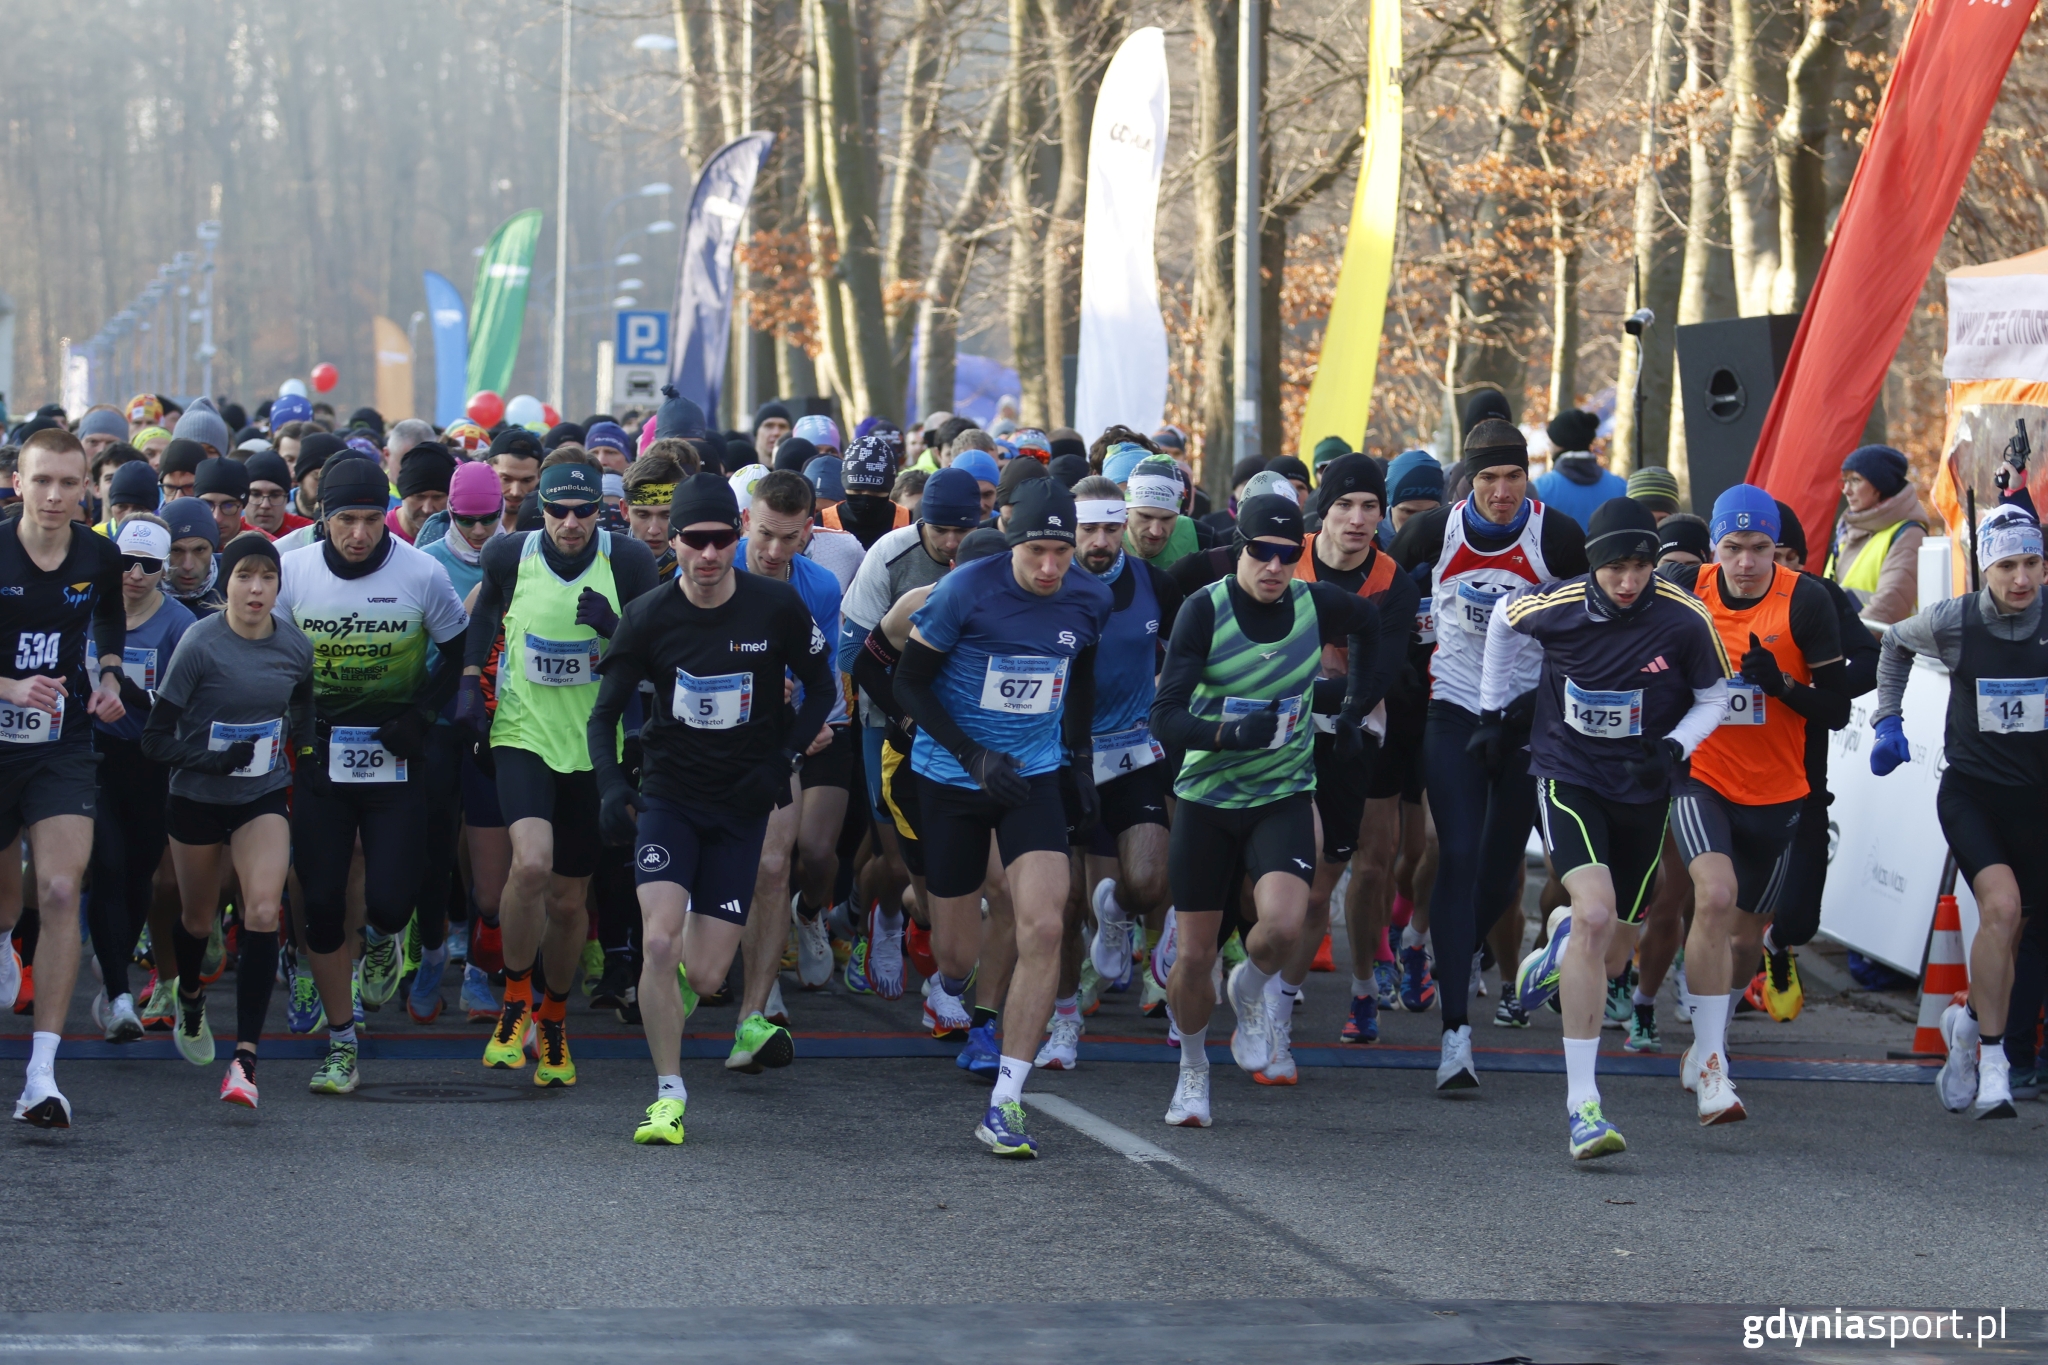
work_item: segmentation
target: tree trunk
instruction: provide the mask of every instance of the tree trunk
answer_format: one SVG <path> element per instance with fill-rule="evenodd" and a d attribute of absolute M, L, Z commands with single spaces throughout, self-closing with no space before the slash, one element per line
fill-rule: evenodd
<path fill-rule="evenodd" d="M 1736 306 L 1734 273 L 1723 188 L 1722 168 L 1716 164 L 1724 149 L 1705 99 L 1712 84 L 1712 40 L 1715 0 L 1689 0 L 1684 34 L 1686 131 L 1690 181 L 1690 196 L 1676 324 L 1682 326 L 1734 316 Z M 1686 386 L 1704 378 L 1677 373 L 1673 384 L 1666 463 L 1679 484 L 1681 505 L 1690 504 L 1691 493 L 1684 420 Z"/>
<path fill-rule="evenodd" d="M 1652 21 L 1645 115 L 1638 155 L 1642 162 L 1635 193 L 1633 266 L 1626 307 L 1631 313 L 1647 306 L 1656 316 L 1638 341 L 1623 341 L 1616 383 L 1616 420 L 1609 452 L 1609 468 L 1624 475 L 1641 465 L 1662 466 L 1667 458 L 1674 351 L 1672 340 L 1683 258 L 1673 239 L 1665 204 L 1678 205 L 1684 198 L 1674 178 L 1659 170 L 1658 122 L 1677 87 L 1681 68 L 1674 39 L 1674 0 L 1656 0 Z M 1641 431 L 1637 431 L 1636 398 L 1639 384 L 1641 397 Z"/>
<path fill-rule="evenodd" d="M 815 0 L 814 14 L 819 24 L 818 74 L 824 177 L 840 256 L 836 267 L 850 370 L 847 377 L 856 413 L 846 415 L 901 417 L 902 395 L 892 382 L 887 319 L 883 305 L 880 256 L 876 239 L 878 172 L 861 105 L 859 41 L 850 0 Z"/>
<path fill-rule="evenodd" d="M 889 221 L 885 249 L 885 275 L 888 298 L 892 391 L 902 391 L 920 311 L 923 230 L 930 161 L 938 142 L 940 99 L 951 52 L 945 29 L 947 10 L 944 0 L 920 0 L 904 63 L 906 76 L 898 136 L 896 174 L 891 188 Z"/>
<path fill-rule="evenodd" d="M 1232 384 L 1234 311 L 1233 220 L 1236 212 L 1234 151 L 1236 127 L 1237 0 L 1192 0 L 1196 74 L 1195 127 L 1193 312 L 1198 341 L 1200 376 L 1200 431 L 1203 483 L 1214 507 L 1228 506 L 1233 432 Z"/>
<path fill-rule="evenodd" d="M 713 65 L 716 87 L 716 104 L 720 125 L 720 146 L 735 139 L 741 134 L 740 104 L 742 27 L 736 14 L 729 11 L 735 0 L 714 0 L 708 7 L 708 22 L 711 30 Z M 738 4 L 751 4 L 754 0 L 737 0 Z"/>
<path fill-rule="evenodd" d="M 1786 15 L 1766 0 L 1729 0 L 1727 87 L 1731 112 L 1725 184 L 1738 315 L 1757 316 L 1771 312 L 1772 284 L 1778 268 L 1777 183 L 1769 155 L 1769 125 L 1785 101 L 1784 71 L 1794 30 Z"/>
<path fill-rule="evenodd" d="M 1586 17 L 1577 0 L 1562 0 L 1544 24 L 1548 37 L 1531 69 L 1531 91 L 1539 102 L 1540 122 L 1535 145 L 1536 154 L 1550 180 L 1547 203 L 1551 245 L 1551 348 L 1547 411 L 1553 416 L 1576 404 L 1579 388 L 1581 232 L 1578 201 L 1564 187 L 1570 183 L 1569 133 L 1576 106 L 1577 69 Z"/>
<path fill-rule="evenodd" d="M 1000 92 L 991 102 L 976 137 L 974 152 L 954 210 L 938 234 L 929 276 L 919 302 L 919 328 L 922 338 L 915 386 L 920 414 L 953 409 L 960 298 L 968 270 L 987 219 L 1001 196 L 1009 104 Z"/>
<path fill-rule="evenodd" d="M 1009 0 L 1010 48 L 1006 91 L 1009 104 L 1006 188 L 1010 220 L 1006 307 L 1013 363 L 1019 376 L 1019 422 L 1027 427 L 1057 425 L 1051 421 L 1044 311 L 1041 219 L 1043 214 L 1040 145 L 1043 103 L 1036 61 L 1041 46 L 1032 0 Z"/>
<path fill-rule="evenodd" d="M 1508 396 L 1511 408 L 1520 410 L 1527 369 L 1520 337 L 1535 329 L 1536 311 L 1519 261 L 1504 256 L 1487 264 L 1466 284 L 1469 294 L 1466 345 L 1460 349 L 1460 388 L 1495 387 Z M 1538 129 L 1529 117 L 1532 98 L 1531 73 L 1537 42 L 1536 0 L 1500 0 L 1496 10 L 1495 154 L 1507 169 L 1532 162 Z M 1479 238 L 1502 242 L 1514 235 L 1513 221 L 1528 209 L 1511 191 L 1499 190 L 1487 193 L 1478 209 Z"/>
<path fill-rule="evenodd" d="M 804 0 L 806 50 L 812 57 L 802 69 L 805 147 L 803 194 L 812 287 L 820 349 L 815 361 L 816 388 L 845 405 L 852 404 L 851 367 L 838 280 L 838 250 L 826 179 L 824 141 L 824 114 L 818 70 L 822 65 L 822 22 L 816 12 L 819 0 Z"/>
<path fill-rule="evenodd" d="M 682 150 L 692 180 L 712 149 L 708 144 L 707 115 L 707 95 L 712 76 L 700 58 L 709 46 L 707 17 L 702 7 L 682 0 L 672 0 L 672 14 L 680 80 L 683 119 Z"/>
<path fill-rule="evenodd" d="M 1834 5 L 1825 0 L 1810 0 L 1802 38 L 1787 67 L 1787 92 L 1783 115 L 1776 126 L 1772 147 L 1778 193 L 1778 263 L 1771 296 L 1773 312 L 1788 313 L 1801 310 L 1811 289 L 1825 250 L 1828 213 L 1827 180 L 1827 141 L 1833 122 L 1830 108 L 1843 64 L 1843 38 L 1856 11 L 1848 5 Z"/>

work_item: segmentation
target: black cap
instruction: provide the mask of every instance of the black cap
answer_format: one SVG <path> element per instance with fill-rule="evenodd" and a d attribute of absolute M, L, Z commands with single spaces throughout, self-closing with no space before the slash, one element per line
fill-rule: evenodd
<path fill-rule="evenodd" d="M 192 495 L 220 494 L 233 497 L 237 502 L 247 502 L 249 477 L 246 467 L 242 462 L 224 456 L 206 459 L 196 468 Z"/>
<path fill-rule="evenodd" d="M 1290 499 L 1279 494 L 1260 494 L 1244 500 L 1239 506 L 1236 530 L 1240 543 L 1263 537 L 1276 537 L 1300 543 L 1306 534 L 1301 508 Z"/>
<path fill-rule="evenodd" d="M 519 427 L 509 426 L 499 432 L 489 447 L 489 456 L 494 457 L 504 454 L 513 454 L 524 458 L 543 459 L 545 454 L 538 439 L 531 432 Z"/>
<path fill-rule="evenodd" d="M 1006 536 L 1011 545 L 1038 540 L 1058 541 L 1070 545 L 1075 544 L 1078 519 L 1075 501 L 1070 491 L 1048 476 L 1026 481 L 1013 490 Z"/>
<path fill-rule="evenodd" d="M 325 463 L 348 449 L 341 436 L 323 431 L 307 435 L 301 439 L 300 448 L 293 467 L 297 479 L 302 480 L 307 476 L 321 469 Z"/>
<path fill-rule="evenodd" d="M 374 509 L 382 511 L 389 506 L 389 485 L 381 465 L 354 452 L 329 461 L 323 468 L 320 486 L 321 513 L 325 517 L 344 510 Z"/>
<path fill-rule="evenodd" d="M 977 559 L 1008 553 L 1011 543 L 1004 533 L 992 527 L 982 527 L 969 532 L 961 541 L 955 552 L 954 563 L 956 567 Z"/>
<path fill-rule="evenodd" d="M 280 556 L 271 540 L 260 532 L 252 530 L 242 532 L 231 539 L 220 553 L 218 580 L 224 584 L 231 577 L 237 564 L 244 559 L 252 557 L 267 560 L 275 571 L 281 571 Z"/>
<path fill-rule="evenodd" d="M 439 441 L 427 441 L 413 447 L 402 457 L 396 482 L 401 498 L 429 492 L 446 494 L 449 490 L 457 463 L 453 455 Z"/>
<path fill-rule="evenodd" d="M 1591 514 L 1587 530 L 1586 553 L 1589 567 L 1597 568 L 1625 558 L 1638 558 L 1654 565 L 1660 554 L 1660 537 L 1654 516 L 1649 509 L 1626 496 L 1607 500 Z"/>
<path fill-rule="evenodd" d="M 200 465 L 208 459 L 205 447 L 189 438 L 180 438 L 171 440 L 160 455 L 158 466 L 159 476 L 171 473 L 196 473 Z"/>
<path fill-rule="evenodd" d="M 1681 513 L 1668 516 L 1658 527 L 1658 557 L 1675 551 L 1692 554 L 1703 562 L 1713 558 L 1709 527 L 1704 520 L 1694 515 Z"/>
<path fill-rule="evenodd" d="M 810 461 L 818 457 L 819 452 L 814 443 L 805 438 L 792 436 L 784 439 L 775 447 L 772 466 L 774 470 L 801 472 Z"/>
<path fill-rule="evenodd" d="M 1364 454 L 1349 453 L 1340 456 L 1324 465 L 1316 489 L 1316 509 L 1319 515 L 1326 515 L 1340 497 L 1357 493 L 1368 493 L 1380 500 L 1384 511 L 1386 496 L 1384 473 L 1376 461 Z"/>
<path fill-rule="evenodd" d="M 701 472 L 677 484 L 671 502 L 671 532 L 678 532 L 693 524 L 709 522 L 740 528 L 740 515 L 736 496 L 726 479 L 716 474 Z"/>
<path fill-rule="evenodd" d="M 291 470 L 281 456 L 273 451 L 262 451 L 251 454 L 244 465 L 250 482 L 262 481 L 274 484 L 281 488 L 289 488 L 293 481 Z"/>
<path fill-rule="evenodd" d="M 1048 473 L 1056 480 L 1070 489 L 1083 478 L 1089 477 L 1092 472 L 1084 454 L 1061 454 L 1054 456 L 1046 467 Z"/>
<path fill-rule="evenodd" d="M 1808 558 L 1808 547 L 1803 525 L 1792 508 L 1782 501 L 1777 501 L 1780 520 L 1778 543 L 1794 551 L 1803 563 Z"/>

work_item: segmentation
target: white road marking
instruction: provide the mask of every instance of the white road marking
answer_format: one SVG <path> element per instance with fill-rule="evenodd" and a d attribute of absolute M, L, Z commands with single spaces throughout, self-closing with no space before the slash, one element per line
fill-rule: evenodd
<path fill-rule="evenodd" d="M 369 1335 L 243 1334 L 174 1335 L 118 1335 L 58 1334 L 46 1335 L 0 1334 L 0 1354 L 59 1352 L 88 1352 L 96 1354 L 163 1354 L 169 1352 L 217 1351 L 221 1352 L 294 1350 L 361 1353 L 373 1350 L 376 1341 Z"/>
<path fill-rule="evenodd" d="M 1142 1163 L 1159 1163 L 1178 1166 L 1184 1164 L 1176 1156 L 1072 1102 L 1056 1096 L 1040 1094 L 1028 1094 L 1023 1098 L 1027 1107 L 1044 1113 L 1135 1162 Z"/>

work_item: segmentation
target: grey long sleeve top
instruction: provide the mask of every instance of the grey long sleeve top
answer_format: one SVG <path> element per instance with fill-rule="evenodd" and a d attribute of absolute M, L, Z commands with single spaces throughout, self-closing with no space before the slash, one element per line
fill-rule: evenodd
<path fill-rule="evenodd" d="M 1902 701 L 1915 654 L 1935 658 L 1952 671 L 1960 665 L 1965 612 L 1975 610 L 1986 627 L 1996 638 L 2017 641 L 2035 633 L 2041 622 L 2041 597 L 2019 613 L 2006 613 L 1999 608 L 1988 587 L 1973 594 L 1943 600 L 1927 610 L 1885 628 L 1877 674 L 1877 704 L 1872 720 L 1901 715 Z"/>

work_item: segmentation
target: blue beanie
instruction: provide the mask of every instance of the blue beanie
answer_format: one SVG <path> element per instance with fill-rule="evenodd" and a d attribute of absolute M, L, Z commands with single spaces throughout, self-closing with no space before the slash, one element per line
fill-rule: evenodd
<path fill-rule="evenodd" d="M 937 471 L 926 482 L 919 508 L 919 521 L 935 526 L 953 528 L 971 528 L 979 524 L 983 517 L 980 491 L 974 476 L 956 465 Z"/>
<path fill-rule="evenodd" d="M 1389 467 L 1387 477 L 1387 505 L 1391 507 L 1407 501 L 1423 499 L 1443 500 L 1445 489 L 1444 473 L 1441 466 L 1428 450 L 1410 449 L 1397 456 Z"/>
<path fill-rule="evenodd" d="M 119 410 L 110 409 L 96 409 L 86 414 L 79 423 L 76 434 L 81 438 L 96 435 L 112 436 L 118 441 L 126 441 L 130 427 L 126 418 Z"/>
<path fill-rule="evenodd" d="M 218 524 L 212 506 L 197 498 L 187 497 L 173 500 L 162 507 L 160 514 L 168 525 L 173 542 L 193 538 L 203 538 L 217 551 L 219 547 Z"/>
<path fill-rule="evenodd" d="M 585 435 L 583 444 L 587 450 L 608 449 L 630 454 L 630 445 L 623 428 L 608 420 L 591 423 Z"/>
<path fill-rule="evenodd" d="M 1153 453 L 1138 445 L 1130 442 L 1121 442 L 1111 448 L 1104 460 L 1103 474 L 1114 482 L 1122 484 L 1127 482 L 1136 466 Z"/>
<path fill-rule="evenodd" d="M 160 487 L 156 473 L 145 460 L 132 460 L 117 467 L 110 484 L 107 499 L 108 505 L 117 504 L 134 506 L 154 512 L 160 503 Z"/>
<path fill-rule="evenodd" d="M 993 456 L 979 449 L 972 449 L 963 452 L 954 458 L 950 467 L 967 471 L 978 481 L 995 485 L 1001 482 L 1001 473 Z"/>
<path fill-rule="evenodd" d="M 1883 445 L 1867 445 L 1856 450 L 1843 463 L 1843 472 L 1857 474 L 1875 487 L 1882 497 L 1888 499 L 1898 494 L 1908 482 L 1909 468 L 1907 457 L 1896 449 Z"/>
<path fill-rule="evenodd" d="M 808 462 L 804 467 L 802 473 L 812 484 L 818 499 L 833 501 L 844 501 L 845 495 L 842 479 L 842 460 L 828 455 L 821 455 Z"/>
<path fill-rule="evenodd" d="M 1737 532 L 1761 531 L 1769 534 L 1774 544 L 1780 538 L 1781 524 L 1776 502 L 1769 493 L 1753 485 L 1744 483 L 1733 485 L 1723 491 L 1715 501 L 1710 520 L 1711 539 L 1716 546 L 1726 535 Z"/>

